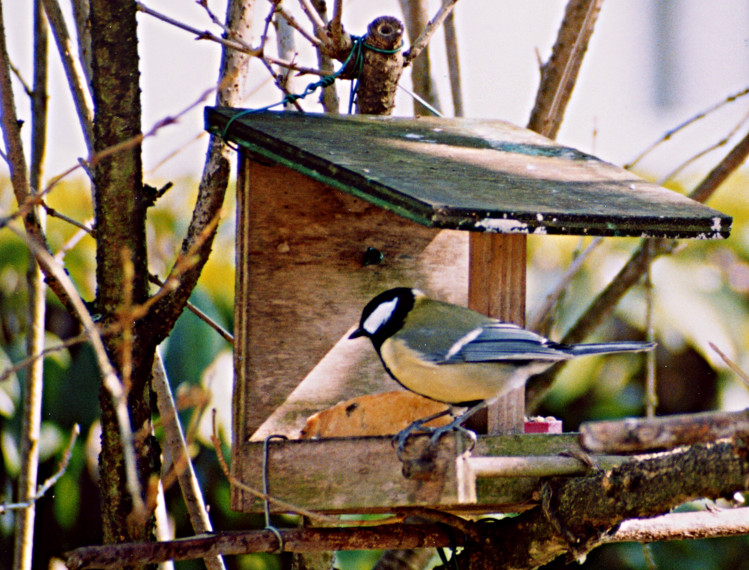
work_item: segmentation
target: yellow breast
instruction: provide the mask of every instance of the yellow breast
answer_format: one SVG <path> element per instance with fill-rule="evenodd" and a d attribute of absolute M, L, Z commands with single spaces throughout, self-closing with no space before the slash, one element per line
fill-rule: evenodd
<path fill-rule="evenodd" d="M 387 339 L 382 345 L 380 351 L 383 361 L 393 375 L 403 386 L 412 391 L 438 401 L 456 404 L 466 402 L 493 399 L 522 385 L 529 375 L 529 371 L 523 367 L 519 369 L 514 365 L 499 362 L 481 363 L 437 364 L 418 359 L 420 353 L 399 340 Z"/>

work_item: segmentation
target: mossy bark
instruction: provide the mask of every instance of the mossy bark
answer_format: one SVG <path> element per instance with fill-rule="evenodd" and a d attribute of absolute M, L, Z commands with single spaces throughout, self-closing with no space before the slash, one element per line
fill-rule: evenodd
<path fill-rule="evenodd" d="M 92 38 L 92 86 L 95 104 L 94 144 L 96 153 L 92 160 L 97 248 L 97 288 L 96 309 L 104 326 L 115 323 L 128 306 L 141 303 L 147 299 L 146 200 L 143 191 L 141 153 L 140 144 L 134 144 L 141 133 L 141 114 L 137 38 L 136 5 L 132 0 L 92 0 L 90 6 Z M 151 414 L 150 382 L 154 345 L 143 326 L 134 321 L 131 331 L 105 336 L 104 340 L 110 359 L 122 378 L 125 361 L 130 372 L 126 374 L 127 406 L 135 438 L 138 478 L 143 490 L 152 474 L 157 474 L 158 451 L 149 429 Z M 153 528 L 151 518 L 132 517 L 132 496 L 127 487 L 121 440 L 110 394 L 102 386 L 100 399 L 102 410 L 102 448 L 100 464 L 104 539 L 107 543 L 150 540 Z M 121 150 L 102 156 L 100 152 L 129 141 Z"/>

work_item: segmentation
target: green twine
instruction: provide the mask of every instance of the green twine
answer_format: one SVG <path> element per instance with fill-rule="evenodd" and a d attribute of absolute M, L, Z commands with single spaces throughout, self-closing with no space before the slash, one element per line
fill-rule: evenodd
<path fill-rule="evenodd" d="M 352 36 L 353 46 L 346 59 L 335 73 L 321 77 L 318 81 L 308 84 L 302 93 L 298 94 L 290 93 L 285 95 L 281 101 L 258 109 L 248 109 L 236 114 L 228 120 L 221 134 L 222 139 L 226 140 L 229 128 L 235 120 L 247 115 L 263 112 L 278 106 L 285 105 L 307 97 L 318 89 L 331 86 L 353 59 L 353 75 L 354 80 L 350 93 L 348 113 L 351 114 L 355 97 L 358 91 L 358 82 L 364 65 L 363 48 L 385 54 L 395 54 L 403 48 L 403 41 L 398 47 L 389 50 L 375 47 L 365 43 L 363 36 Z"/>

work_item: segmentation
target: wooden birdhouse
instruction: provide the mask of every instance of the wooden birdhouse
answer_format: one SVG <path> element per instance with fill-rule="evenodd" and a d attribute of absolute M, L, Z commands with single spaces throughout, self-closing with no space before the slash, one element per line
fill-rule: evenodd
<path fill-rule="evenodd" d="M 525 313 L 525 235 L 554 234 L 712 239 L 728 236 L 732 218 L 596 158 L 498 120 L 338 116 L 294 113 L 254 113 L 222 107 L 206 110 L 206 127 L 238 147 L 235 321 L 235 375 L 232 467 L 235 475 L 250 486 L 261 488 L 264 438 L 274 433 L 286 436 L 294 441 L 272 443 L 268 461 L 270 493 L 303 507 L 334 512 L 373 512 L 414 505 L 439 506 L 468 511 L 513 510 L 534 487 L 528 478 L 510 484 L 476 482 L 476 472 L 467 478 L 459 438 L 444 437 L 445 460 L 431 465 L 431 476 L 405 475 L 388 437 L 298 440 L 308 416 L 353 397 L 396 389 L 396 384 L 386 376 L 369 343 L 346 340 L 365 303 L 377 293 L 394 286 L 415 286 L 440 299 L 465 304 L 488 315 L 523 324 Z M 524 406 L 522 389 L 488 412 L 487 433 L 516 433 L 499 439 L 481 438 L 472 453 L 492 455 L 502 443 L 502 454 L 528 455 L 557 452 L 574 444 L 574 435 L 522 436 Z M 232 508 L 244 511 L 260 511 L 263 502 L 235 488 Z"/>

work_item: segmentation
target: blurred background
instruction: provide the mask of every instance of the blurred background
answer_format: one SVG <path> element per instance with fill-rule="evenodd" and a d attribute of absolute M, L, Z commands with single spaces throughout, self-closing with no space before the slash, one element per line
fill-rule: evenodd
<path fill-rule="evenodd" d="M 637 174 L 687 194 L 747 131 L 749 110 L 749 3 L 739 0 L 706 3 L 699 0 L 607 0 L 601 13 L 558 141 L 619 165 L 628 164 L 671 130 L 706 111 L 722 105 L 655 148 L 632 168 Z M 749 196 L 749 170 L 745 164 L 707 204 L 735 217 L 731 239 L 717 242 L 689 241 L 677 254 L 659 259 L 652 267 L 654 326 L 659 346 L 657 358 L 659 414 L 748 408 L 749 391 L 711 346 L 710 342 L 745 370 L 749 370 Z M 54 489 L 38 502 L 35 559 L 39 569 L 68 549 L 101 542 L 96 481 L 97 428 L 99 383 L 92 353 L 84 344 L 51 355 L 45 362 L 44 416 L 40 481 L 52 473 L 74 422 L 83 428 L 69 467 Z M 564 3 L 545 0 L 463 0 L 455 10 L 466 117 L 504 119 L 523 126 L 528 120 L 539 81 L 539 62 L 548 59 L 564 9 Z M 217 407 L 227 436 L 232 377 L 230 346 L 192 313 L 185 313 L 161 350 L 179 404 L 215 529 L 252 528 L 261 520 L 228 511 L 228 486 L 210 449 L 205 411 Z M 189 221 L 208 139 L 204 132 L 200 105 L 144 143 L 146 182 L 158 188 L 170 180 L 175 186 L 149 212 L 149 254 L 152 273 L 165 276 Z M 220 47 L 140 13 L 140 45 L 145 129 L 195 103 L 216 82 Z M 644 414 L 643 369 L 637 358 L 579 359 L 566 367 L 538 413 L 562 418 L 566 430 L 575 430 L 581 421 Z M 583 568 L 749 568 L 749 540 L 744 537 L 703 541 L 608 546 L 592 552 Z M 9 231 L 0 231 L 0 369 L 24 357 L 27 251 Z M 619 269 L 639 243 L 632 239 L 605 239 L 567 289 L 548 335 L 558 339 Z M 231 188 L 215 248 L 191 301 L 231 332 L 234 275 L 233 192 Z M 46 171 L 48 179 L 75 164 L 85 151 L 61 67 L 51 44 L 50 133 Z M 589 243 L 588 239 L 529 236 L 529 315 L 533 312 L 571 262 Z M 10 499 L 19 467 L 19 406 L 22 371 L 0 384 L 0 502 Z M 53 252 L 66 247 L 65 264 L 86 300 L 94 298 L 94 241 L 63 221 L 50 217 L 47 230 Z M 22 75 L 31 77 L 31 3 L 11 2 L 3 7 L 11 57 Z M 609 338 L 642 336 L 646 317 L 643 287 L 630 291 L 599 336 Z M 49 205 L 82 222 L 93 216 L 87 180 L 75 174 L 66 178 L 49 196 Z M 369 21 L 382 14 L 402 15 L 399 1 L 346 2 L 343 23 L 350 33 L 363 34 Z M 193 0 L 143 0 L 150 7 L 196 27 L 220 33 Z M 438 31 L 430 47 L 432 74 L 443 114 L 453 116 L 443 37 Z M 245 106 L 258 108 L 281 100 L 260 62 L 252 62 Z M 46 320 L 49 345 L 78 334 L 75 324 L 50 295 Z M 9 567 L 12 554 L 12 515 L 0 516 L 0 567 Z M 227 559 L 232 568 L 281 568 L 281 562 L 274 556 L 254 555 Z M 177 488 L 166 493 L 177 536 L 190 534 Z M 4 163 L 0 163 L 0 216 L 13 211 L 15 204 Z M 341 554 L 338 568 L 371 568 L 378 553 Z M 395 115 L 413 115 L 411 96 L 400 91 Z M 316 66 L 315 55 L 298 39 L 299 63 Z M 29 101 L 17 81 L 18 115 L 29 116 Z M 223 18 L 226 3 L 209 0 L 210 10 Z M 257 1 L 258 36 L 268 7 Z M 293 90 L 299 92 L 315 78 L 295 77 Z M 307 111 L 320 111 L 316 96 L 302 104 Z M 348 84 L 338 85 L 341 101 L 348 101 Z M 680 166 L 704 151 L 702 156 L 671 175 Z M 202 567 L 196 563 L 177 563 L 178 568 Z M 432 0 L 429 13 L 436 13 L 439 3 Z M 410 89 L 408 69 L 401 83 Z"/>

